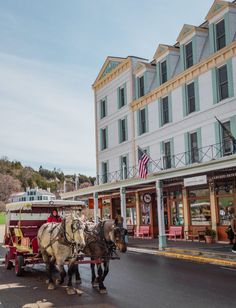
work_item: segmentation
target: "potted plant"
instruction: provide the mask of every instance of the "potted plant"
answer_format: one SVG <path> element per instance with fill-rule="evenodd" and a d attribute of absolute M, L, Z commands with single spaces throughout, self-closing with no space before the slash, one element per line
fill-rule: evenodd
<path fill-rule="evenodd" d="M 209 244 L 214 242 L 216 235 L 216 231 L 208 228 L 206 228 L 205 235 L 205 237 L 206 243 L 210 243 Z"/>

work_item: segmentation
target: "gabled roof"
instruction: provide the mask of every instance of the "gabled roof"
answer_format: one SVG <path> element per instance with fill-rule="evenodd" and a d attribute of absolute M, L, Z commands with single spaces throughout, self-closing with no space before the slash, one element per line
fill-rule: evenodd
<path fill-rule="evenodd" d="M 155 53 L 153 58 L 156 59 L 160 57 L 165 53 L 168 51 L 172 50 L 173 51 L 177 51 L 180 49 L 173 46 L 163 44 L 159 44 L 159 45 Z"/>
<path fill-rule="evenodd" d="M 232 7 L 236 8 L 236 3 L 234 3 L 226 1 L 219 0 L 215 0 L 208 13 L 205 19 L 208 20 L 209 20 L 219 13 L 220 12 L 226 8 Z"/>
<path fill-rule="evenodd" d="M 149 63 L 145 62 L 143 62 L 139 61 L 139 63 L 138 61 L 135 67 L 134 72 L 135 75 L 139 73 L 141 70 L 146 69 L 155 69 L 155 66 Z"/>
<path fill-rule="evenodd" d="M 184 26 L 183 26 L 177 39 L 177 42 L 180 42 L 181 41 L 190 34 L 194 32 L 194 31 L 205 32 L 209 31 L 205 28 L 199 27 L 193 26 L 195 25 L 184 24 Z"/>
<path fill-rule="evenodd" d="M 105 61 L 94 83 L 94 84 L 101 79 L 107 74 L 113 70 L 114 68 L 125 60 L 125 58 L 118 57 L 114 57 L 108 56 Z"/>

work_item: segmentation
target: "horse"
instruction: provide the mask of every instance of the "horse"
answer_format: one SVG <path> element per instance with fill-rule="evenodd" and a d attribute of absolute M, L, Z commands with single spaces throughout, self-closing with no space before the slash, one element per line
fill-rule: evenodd
<path fill-rule="evenodd" d="M 97 263 L 97 278 L 95 271 L 95 264 L 91 262 L 91 268 L 92 280 L 91 282 L 93 287 L 99 287 L 100 294 L 107 293 L 106 287 L 104 285 L 104 281 L 109 271 L 109 261 L 115 251 L 116 247 L 124 254 L 127 250 L 127 246 L 125 241 L 125 237 L 127 233 L 127 230 L 117 225 L 117 221 L 111 220 L 105 220 L 98 223 L 99 224 L 86 225 L 85 230 L 85 246 L 82 251 L 85 255 L 90 257 L 92 261 L 101 258 L 102 263 Z M 76 275 L 76 281 L 81 282 L 80 274 L 77 266 Z"/>
<path fill-rule="evenodd" d="M 38 232 L 37 239 L 38 237 L 39 251 L 41 252 L 44 263 L 45 261 L 49 282 L 48 289 L 54 289 L 55 285 L 52 278 L 52 273 L 55 267 L 55 265 L 60 274 L 60 279 L 55 280 L 58 284 L 62 284 L 66 275 L 64 268 L 65 261 L 69 259 L 68 271 L 68 275 L 67 294 L 75 294 L 76 292 L 72 286 L 72 276 L 75 270 L 75 262 L 77 258 L 78 251 L 85 247 L 85 243 L 84 230 L 85 226 L 83 222 L 77 217 L 76 217 L 71 214 L 64 218 L 61 223 L 46 223 L 41 226 Z"/>

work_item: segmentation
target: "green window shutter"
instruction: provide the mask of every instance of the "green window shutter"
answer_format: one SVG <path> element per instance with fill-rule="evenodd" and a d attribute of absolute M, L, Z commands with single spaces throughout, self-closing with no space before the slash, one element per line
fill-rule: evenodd
<path fill-rule="evenodd" d="M 144 96 L 148 91 L 148 80 L 147 75 L 148 77 L 146 70 L 143 76 L 144 78 Z"/>
<path fill-rule="evenodd" d="M 120 87 L 118 87 L 117 90 L 117 108 L 120 109 Z"/>
<path fill-rule="evenodd" d="M 164 141 L 160 142 L 160 151 L 161 165 L 164 170 L 164 157 L 163 159 L 164 151 L 164 142 L 162 142 Z"/>
<path fill-rule="evenodd" d="M 189 150 L 190 152 L 189 141 L 189 133 L 184 133 L 185 150 L 185 161 L 186 165 L 190 163 L 190 157 Z"/>
<path fill-rule="evenodd" d="M 106 127 L 106 132 L 105 130 L 106 134 L 106 143 L 107 147 L 105 148 L 108 148 L 109 147 L 108 142 L 108 127 Z"/>
<path fill-rule="evenodd" d="M 171 92 L 168 96 L 168 104 L 169 118 L 169 120 L 170 124 L 173 120 L 173 118 L 172 113 L 173 115 L 172 110 L 172 97 Z"/>
<path fill-rule="evenodd" d="M 216 50 L 215 32 L 215 26 L 214 24 L 210 24 L 209 27 L 209 35 L 210 49 L 210 53 L 214 53 Z"/>
<path fill-rule="evenodd" d="M 135 98 L 138 99 L 139 98 L 139 94 L 138 83 L 138 78 L 135 78 Z"/>
<path fill-rule="evenodd" d="M 171 148 L 171 167 L 174 168 L 175 166 L 174 151 L 174 140 L 173 136 L 170 140 Z"/>
<path fill-rule="evenodd" d="M 100 117 L 101 120 L 102 118 L 102 100 L 100 100 L 99 103 Z"/>
<path fill-rule="evenodd" d="M 212 70 L 212 83 L 213 99 L 213 104 L 217 104 L 219 100 L 218 89 L 218 85 L 217 70 L 218 69 L 214 68 Z"/>
<path fill-rule="evenodd" d="M 127 105 L 127 86 L 125 82 L 124 87 L 124 93 L 125 101 L 125 105 Z"/>
<path fill-rule="evenodd" d="M 199 96 L 200 98 L 199 91 L 199 81 L 197 77 L 195 80 L 194 78 L 194 85 L 195 97 L 195 101 L 196 111 L 200 111 L 200 100 Z"/>
<path fill-rule="evenodd" d="M 234 116 L 230 118 L 230 126 L 232 135 L 236 138 L 236 116 Z"/>
<path fill-rule="evenodd" d="M 125 120 L 125 130 L 126 142 L 128 139 L 128 119 L 126 115 Z"/>
<path fill-rule="evenodd" d="M 185 58 L 184 45 L 181 45 L 180 48 L 180 58 L 182 71 L 186 70 L 185 69 Z"/>
<path fill-rule="evenodd" d="M 227 12 L 224 16 L 225 28 L 226 44 L 227 45 L 229 45 L 231 42 L 231 35 L 230 31 L 231 31 L 230 27 L 229 12 Z"/>
<path fill-rule="evenodd" d="M 167 80 L 170 80 L 172 76 L 171 75 L 171 71 L 170 67 L 171 69 L 170 64 L 170 56 L 169 54 L 166 58 L 167 73 Z"/>
<path fill-rule="evenodd" d="M 199 152 L 198 150 L 199 155 L 199 159 L 201 162 L 202 156 L 202 141 L 201 128 L 198 128 L 197 131 L 197 140 L 198 146 Z"/>
<path fill-rule="evenodd" d="M 160 62 L 158 62 L 156 67 L 157 79 L 157 86 L 160 86 L 161 82 L 160 81 Z"/>
<path fill-rule="evenodd" d="M 216 145 L 215 147 L 216 151 L 216 155 L 218 158 L 221 157 L 221 130 L 220 125 L 217 120 L 214 124 L 215 134 L 215 139 Z"/>
<path fill-rule="evenodd" d="M 140 125 L 140 110 L 138 110 L 136 111 L 137 117 L 137 136 L 140 136 L 140 130 L 141 132 Z"/>
<path fill-rule="evenodd" d="M 102 129 L 100 129 L 100 149 L 103 150 L 104 146 L 102 135 Z"/>
<path fill-rule="evenodd" d="M 187 95 L 186 90 L 187 92 L 186 87 L 186 85 L 183 85 L 182 88 L 182 94 L 183 110 L 183 117 L 186 117 L 187 115 Z"/>
<path fill-rule="evenodd" d="M 228 79 L 228 83 L 229 97 L 233 97 L 234 95 L 234 90 L 233 75 L 232 59 L 232 58 L 227 61 L 227 69 Z"/>
<path fill-rule="evenodd" d="M 149 132 L 149 127 L 148 112 L 148 106 L 145 106 L 145 120 L 146 132 Z"/>
<path fill-rule="evenodd" d="M 105 97 L 105 116 L 109 115 L 107 113 L 107 97 Z"/>
<path fill-rule="evenodd" d="M 158 99 L 158 108 L 159 122 L 159 127 L 162 127 L 163 126 L 163 122 L 162 109 L 162 105 L 161 107 L 162 103 L 162 100 L 160 99 Z"/>
<path fill-rule="evenodd" d="M 120 144 L 121 142 L 121 121 L 119 118 L 118 123 L 118 140 Z"/>
<path fill-rule="evenodd" d="M 192 40 L 193 57 L 193 65 L 197 64 L 198 61 L 197 56 L 197 40 L 196 35 L 195 35 Z"/>

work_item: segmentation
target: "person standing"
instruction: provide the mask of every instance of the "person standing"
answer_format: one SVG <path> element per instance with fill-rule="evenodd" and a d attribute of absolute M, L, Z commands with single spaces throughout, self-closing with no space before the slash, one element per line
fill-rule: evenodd
<path fill-rule="evenodd" d="M 234 209 L 233 216 L 233 217 L 231 221 L 231 227 L 234 234 L 234 244 L 232 248 L 232 252 L 235 253 L 236 253 L 236 216 L 235 211 Z"/>

